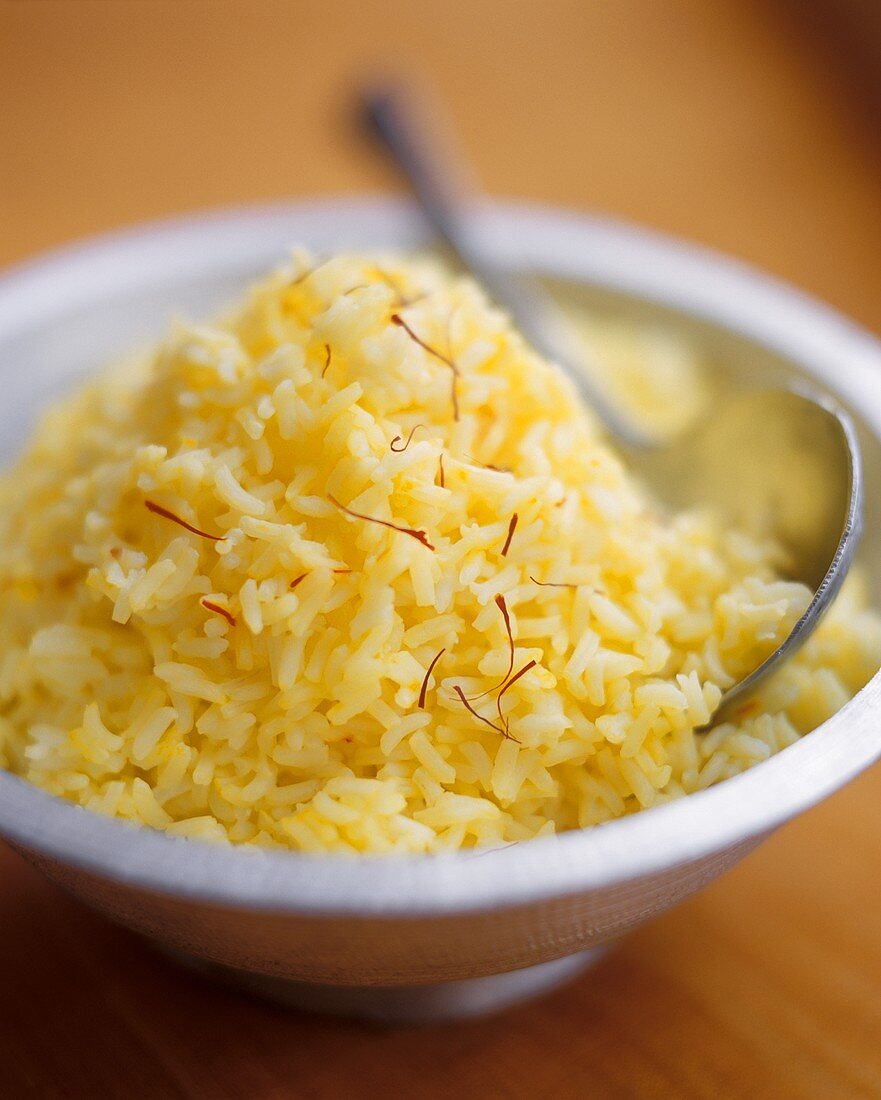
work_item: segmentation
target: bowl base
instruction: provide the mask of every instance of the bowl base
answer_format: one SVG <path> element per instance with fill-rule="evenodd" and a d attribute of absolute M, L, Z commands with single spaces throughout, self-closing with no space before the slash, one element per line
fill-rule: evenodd
<path fill-rule="evenodd" d="M 271 1001 L 293 1010 L 359 1019 L 387 1025 L 425 1025 L 489 1015 L 544 994 L 571 980 L 597 961 L 607 948 L 602 946 L 559 959 L 518 970 L 479 978 L 425 985 L 390 987 L 340 986 L 294 981 L 258 974 L 208 962 L 165 948 L 164 952 L 186 967 L 210 979 Z"/>

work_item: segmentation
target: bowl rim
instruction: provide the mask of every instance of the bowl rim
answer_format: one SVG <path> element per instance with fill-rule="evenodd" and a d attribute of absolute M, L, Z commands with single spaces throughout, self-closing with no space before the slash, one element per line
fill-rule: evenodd
<path fill-rule="evenodd" d="M 0 836 L 26 851 L 132 887 L 205 904 L 312 915 L 413 918 L 484 911 L 605 888 L 670 870 L 762 836 L 846 783 L 881 756 L 881 673 L 821 727 L 765 762 L 706 791 L 605 824 L 496 849 L 414 856 L 312 855 L 278 849 L 236 848 L 176 837 L 86 811 L 0 770 Z M 674 308 L 758 342 L 798 363 L 845 401 L 857 405 L 868 428 L 881 440 L 881 343 L 851 321 L 799 290 L 720 253 L 629 224 L 530 203 L 487 203 L 474 213 L 475 224 L 501 262 L 608 288 Z M 345 197 L 234 208 L 152 222 L 66 246 L 0 273 L 0 342 L 52 315 L 46 300 L 63 300 L 66 311 L 164 279 L 173 257 L 176 273 L 240 269 L 245 256 L 298 240 L 405 248 L 425 246 L 430 237 L 411 203 L 385 197 Z"/>

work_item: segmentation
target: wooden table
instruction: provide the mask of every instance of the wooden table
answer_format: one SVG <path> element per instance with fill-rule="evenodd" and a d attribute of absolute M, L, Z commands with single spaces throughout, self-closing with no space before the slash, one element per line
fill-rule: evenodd
<path fill-rule="evenodd" d="M 351 136 L 345 109 L 356 76 L 388 61 L 431 78 L 446 98 L 488 190 L 618 214 L 726 249 L 794 281 L 881 329 L 881 167 L 873 117 L 856 101 L 848 75 L 817 38 L 806 37 L 792 4 L 741 0 L 582 0 L 529 5 L 503 0 L 154 3 L 0 3 L 0 262 L 10 262 L 72 238 L 138 220 L 221 204 L 390 186 L 386 172 Z M 0 1093 L 7 1097 L 521 1096 L 526 1097 L 878 1097 L 881 1091 L 881 772 L 876 770 L 779 833 L 736 870 L 676 911 L 633 935 L 586 977 L 542 1001 L 491 1020 L 420 1031 L 391 1031 L 289 1014 L 205 985 L 67 898 L 6 850 L 0 856 Z"/>

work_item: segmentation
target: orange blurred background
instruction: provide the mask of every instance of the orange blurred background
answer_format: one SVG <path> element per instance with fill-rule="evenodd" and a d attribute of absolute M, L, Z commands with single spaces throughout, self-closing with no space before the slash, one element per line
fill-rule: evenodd
<path fill-rule="evenodd" d="M 387 171 L 357 139 L 350 119 L 352 91 L 365 74 L 389 67 L 427 79 L 447 102 L 463 144 L 489 192 L 578 207 L 630 218 L 729 250 L 795 280 L 871 322 L 878 312 L 874 283 L 881 274 L 881 219 L 877 217 L 879 160 L 868 117 L 816 27 L 806 26 L 805 9 L 824 5 L 755 0 L 559 0 L 538 5 L 502 0 L 351 0 L 234 0 L 6 1 L 0 10 L 0 143 L 5 152 L 0 178 L 1 262 L 8 262 L 66 240 L 139 220 L 211 206 L 331 192 L 374 190 L 395 185 Z"/>

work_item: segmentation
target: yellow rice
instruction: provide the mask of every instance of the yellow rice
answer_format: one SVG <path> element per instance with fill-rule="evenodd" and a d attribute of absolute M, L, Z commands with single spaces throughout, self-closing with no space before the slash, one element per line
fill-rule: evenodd
<path fill-rule="evenodd" d="M 508 842 L 594 824 L 699 790 L 762 761 L 820 723 L 862 686 L 881 661 L 881 626 L 855 579 L 813 640 L 733 721 L 698 735 L 724 690 L 783 638 L 809 594 L 785 579 L 785 559 L 770 540 L 732 531 L 708 514 L 664 516 L 628 476 L 557 369 L 537 357 L 474 285 L 427 260 L 344 256 L 319 264 L 297 253 L 289 265 L 256 287 L 236 313 L 212 325 L 179 326 L 147 361 L 120 367 L 49 412 L 24 458 L 0 482 L 0 765 L 88 809 L 191 837 L 319 851 L 415 852 Z M 622 357 L 693 373 L 691 353 L 674 339 L 619 332 Z M 615 366 L 615 335 L 606 334 L 606 354 Z M 418 703 L 426 669 L 441 655 Z M 516 644 L 511 655 L 503 606 Z"/>

